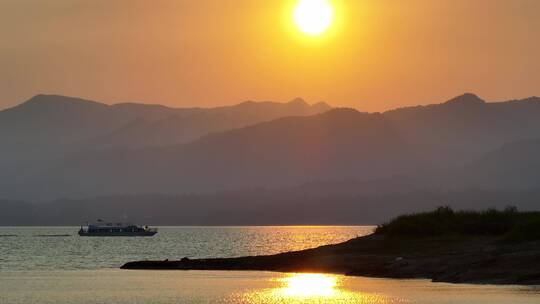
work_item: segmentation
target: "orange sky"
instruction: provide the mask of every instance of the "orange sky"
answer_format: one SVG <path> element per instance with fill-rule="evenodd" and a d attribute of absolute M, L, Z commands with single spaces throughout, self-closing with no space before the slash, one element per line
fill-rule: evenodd
<path fill-rule="evenodd" d="M 87 98 L 106 102 L 137 101 L 175 106 L 212 106 L 237 103 L 246 100 L 265 100 L 286 101 L 300 95 L 311 102 L 323 100 L 337 106 L 351 106 L 362 110 L 377 111 L 407 105 L 439 102 L 467 91 L 474 92 L 491 101 L 540 95 L 540 0 L 334 0 L 338 22 L 328 34 L 315 39 L 304 38 L 290 24 L 292 0 L 88 0 L 2 0 L 0 6 L 0 109 L 14 105 L 38 93 L 54 93 Z"/>

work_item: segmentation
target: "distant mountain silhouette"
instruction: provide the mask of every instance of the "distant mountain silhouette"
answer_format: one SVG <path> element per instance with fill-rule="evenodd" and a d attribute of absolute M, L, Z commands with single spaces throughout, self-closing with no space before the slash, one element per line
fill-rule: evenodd
<path fill-rule="evenodd" d="M 296 99 L 288 103 L 262 102 L 249 101 L 233 106 L 194 110 L 187 116 L 184 110 L 159 120 L 146 120 L 140 119 L 122 128 L 94 139 L 91 144 L 110 146 L 118 146 L 134 148 L 149 146 L 163 146 L 188 142 L 209 133 L 233 129 L 286 116 L 305 116 L 325 112 L 331 107 L 324 103 L 318 103 L 311 106 L 301 99 Z"/>
<path fill-rule="evenodd" d="M 33 199 L 63 197 L 83 197 L 97 194 L 204 192 L 257 186 L 280 187 L 324 179 L 355 178 L 368 179 L 406 172 L 416 166 L 416 161 L 390 123 L 380 114 L 368 114 L 349 109 L 337 109 L 313 116 L 284 118 L 239 129 L 209 135 L 191 143 L 161 148 L 151 148 L 140 150 L 113 150 L 85 154 L 58 161 L 31 174 L 18 185 L 9 187 L 16 192 L 30 194 L 25 189 L 32 189 Z"/>
<path fill-rule="evenodd" d="M 386 112 L 384 116 L 393 122 L 407 138 L 409 143 L 416 146 L 421 157 L 429 161 L 435 166 L 443 167 L 463 164 L 467 161 L 471 161 L 509 142 L 536 137 L 540 135 L 540 98 L 534 97 L 523 100 L 493 103 L 487 103 L 473 94 L 464 94 L 441 104 L 404 108 Z"/>
<path fill-rule="evenodd" d="M 480 98 L 476 95 L 471 93 L 465 93 L 465 94 L 458 96 L 447 101 L 442 104 L 448 107 L 470 107 L 476 105 L 484 105 L 486 102 Z"/>
<path fill-rule="evenodd" d="M 127 205 L 130 197 L 137 202 L 151 194 L 168 196 L 167 203 L 191 206 L 186 196 L 192 195 L 205 202 L 208 213 L 224 209 L 246 215 L 260 207 L 247 208 L 248 201 L 260 199 L 269 207 L 273 198 L 283 211 L 286 205 L 308 208 L 311 201 L 314 205 L 313 218 L 322 219 L 331 212 L 324 204 L 334 204 L 354 210 L 365 208 L 385 208 L 384 212 L 370 212 L 375 217 L 391 216 L 395 210 L 405 211 L 412 206 L 429 209 L 448 201 L 453 204 L 473 204 L 474 198 L 488 198 L 500 206 L 537 189 L 540 181 L 538 153 L 540 148 L 540 97 L 496 103 L 486 102 L 474 94 L 465 94 L 439 104 L 403 108 L 381 113 L 363 113 L 353 109 L 331 109 L 325 104 L 308 105 L 298 98 L 287 104 L 246 102 L 235 106 L 210 109 L 173 109 L 164 107 L 126 104 L 111 106 L 80 100 L 72 100 L 60 111 L 51 111 L 54 122 L 42 117 L 36 118 L 37 123 L 31 123 L 31 115 L 40 115 L 50 110 L 33 110 L 32 101 L 0 113 L 0 125 L 16 124 L 20 129 L 10 139 L 25 138 L 25 144 L 36 151 L 49 149 L 47 142 L 56 146 L 45 160 L 35 160 L 0 173 L 0 191 L 5 199 L 44 201 L 65 198 L 120 197 Z M 234 199 L 223 193 L 236 193 L 246 199 L 234 205 Z M 482 208 L 489 207 L 489 201 L 477 202 Z M 226 206 L 209 208 L 222 200 Z M 44 109 L 49 108 L 48 102 L 38 103 Z M 64 116 L 78 117 L 75 121 Z"/>
<path fill-rule="evenodd" d="M 494 189 L 523 190 L 532 189 L 540 187 L 540 135 L 537 139 L 522 140 L 505 144 L 501 147 L 485 155 L 474 161 L 462 166 L 448 170 L 441 175 L 441 182 L 455 188 L 465 188 Z"/>
<path fill-rule="evenodd" d="M 306 186 L 272 190 L 260 189 L 250 189 L 203 194 L 168 195 L 164 194 L 124 195 L 93 197 L 78 200 L 62 199 L 44 203 L 30 203 L 19 201 L 0 200 L 0 225 L 63 225 L 76 226 L 87 221 L 102 218 L 113 222 L 125 220 L 152 225 L 260 225 L 365 224 L 379 224 L 399 214 L 430 210 L 437 206 L 448 205 L 455 208 L 466 209 L 504 208 L 509 205 L 516 206 L 521 210 L 538 210 L 540 192 L 538 188 L 525 191 L 488 190 L 472 189 L 453 191 L 433 189 L 416 190 L 412 189 L 392 191 L 370 191 L 362 193 L 367 188 L 353 189 L 353 182 L 348 182 L 350 188 L 343 184 L 339 185 L 352 192 L 325 191 L 325 189 L 339 190 L 335 183 L 314 183 Z"/>
<path fill-rule="evenodd" d="M 100 150 L 112 148 L 142 148 L 150 146 L 169 145 L 190 141 L 211 132 L 223 131 L 285 116 L 311 115 L 329 110 L 330 106 L 321 103 L 311 106 L 299 98 L 289 103 L 261 102 L 247 102 L 233 106 L 213 108 L 171 108 L 163 106 L 128 103 L 109 105 L 81 99 L 55 95 L 37 95 L 21 105 L 0 112 L 0 148 L 5 156 L 0 159 L 0 168 L 32 161 L 43 161 L 63 157 L 75 152 L 91 150 Z"/>

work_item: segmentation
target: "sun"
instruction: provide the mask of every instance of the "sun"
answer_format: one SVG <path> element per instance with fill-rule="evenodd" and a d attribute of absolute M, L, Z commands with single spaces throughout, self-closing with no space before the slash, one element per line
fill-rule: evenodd
<path fill-rule="evenodd" d="M 334 10 L 331 4 L 328 0 L 300 0 L 296 6 L 293 13 L 294 21 L 300 31 L 310 36 L 315 36 L 320 35 L 327 31 L 334 19 Z"/>

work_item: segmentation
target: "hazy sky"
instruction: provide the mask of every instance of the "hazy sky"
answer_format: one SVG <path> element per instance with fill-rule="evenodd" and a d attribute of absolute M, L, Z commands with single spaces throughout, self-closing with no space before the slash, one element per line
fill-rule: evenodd
<path fill-rule="evenodd" d="M 405 105 L 439 102 L 467 91 L 474 92 L 489 100 L 500 100 L 540 95 L 540 0 L 335 0 L 337 22 L 328 34 L 314 39 L 302 36 L 290 23 L 293 0 L 1 0 L 0 8 L 0 108 L 15 105 L 39 93 L 53 93 L 87 98 L 112 103 L 124 101 L 140 101 L 178 106 L 211 106 L 236 103 L 246 100 L 267 100 L 286 101 L 300 95 L 311 102 L 324 100 L 334 105 L 351 106 L 363 110 L 378 111 Z"/>

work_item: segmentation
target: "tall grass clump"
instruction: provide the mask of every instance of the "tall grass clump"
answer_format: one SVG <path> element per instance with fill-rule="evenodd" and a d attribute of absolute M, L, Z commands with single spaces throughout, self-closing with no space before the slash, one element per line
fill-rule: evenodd
<path fill-rule="evenodd" d="M 483 211 L 455 211 L 447 207 L 440 207 L 433 211 L 399 216 L 391 221 L 378 226 L 375 233 L 391 236 L 432 237 L 438 236 L 451 235 L 490 236 L 504 236 L 505 239 L 514 240 L 540 240 L 540 212 L 520 212 L 514 207 L 508 207 L 503 210 L 490 209 Z"/>

